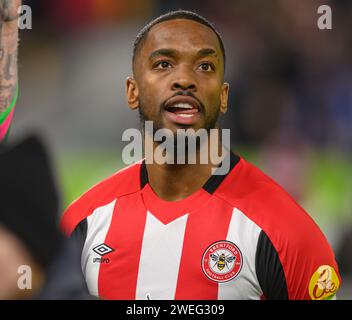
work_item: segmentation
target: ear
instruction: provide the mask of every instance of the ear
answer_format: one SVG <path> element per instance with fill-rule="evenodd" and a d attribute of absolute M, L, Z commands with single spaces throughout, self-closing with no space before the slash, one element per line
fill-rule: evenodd
<path fill-rule="evenodd" d="M 220 108 L 220 112 L 224 114 L 227 112 L 228 106 L 228 98 L 229 88 L 229 84 L 225 82 L 222 86 L 220 99 L 221 101 Z"/>
<path fill-rule="evenodd" d="M 126 81 L 126 94 L 127 100 L 129 107 L 133 110 L 137 109 L 139 106 L 139 92 L 137 84 L 134 78 L 132 77 L 128 77 Z"/>

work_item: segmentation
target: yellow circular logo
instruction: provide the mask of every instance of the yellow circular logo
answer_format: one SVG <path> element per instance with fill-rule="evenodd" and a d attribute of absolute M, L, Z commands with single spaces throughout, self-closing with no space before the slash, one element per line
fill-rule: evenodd
<path fill-rule="evenodd" d="M 338 289 L 340 284 L 339 279 L 333 267 L 326 265 L 322 265 L 316 270 L 311 278 L 309 285 L 309 293 L 310 297 L 314 300 L 320 300 L 327 299 L 331 297 L 335 294 Z"/>

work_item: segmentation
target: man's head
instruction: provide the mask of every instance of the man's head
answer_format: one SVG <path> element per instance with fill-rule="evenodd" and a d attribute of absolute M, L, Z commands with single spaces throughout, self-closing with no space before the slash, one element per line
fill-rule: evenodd
<path fill-rule="evenodd" d="M 166 21 L 178 19 L 186 19 L 194 21 L 204 25 L 211 29 L 216 35 L 218 39 L 223 57 L 224 61 L 224 65 L 225 67 L 226 57 L 225 50 L 222 38 L 221 36 L 215 28 L 213 24 L 211 23 L 205 18 L 196 13 L 190 11 L 182 10 L 175 11 L 169 12 L 158 17 L 153 20 L 141 29 L 136 38 L 134 42 L 133 47 L 132 64 L 133 72 L 135 72 L 134 67 L 135 59 L 147 36 L 152 27 L 159 23 Z"/>
<path fill-rule="evenodd" d="M 133 77 L 127 78 L 127 98 L 130 108 L 139 109 L 142 120 L 153 120 L 155 130 L 163 128 L 171 129 L 174 133 L 177 128 L 192 128 L 196 130 L 203 128 L 209 129 L 215 127 L 220 112 L 225 113 L 227 109 L 228 89 L 228 84 L 224 82 L 225 58 L 225 52 L 221 37 L 210 23 L 204 18 L 192 12 L 179 10 L 159 17 L 144 27 L 138 35 L 134 44 L 133 59 Z"/>

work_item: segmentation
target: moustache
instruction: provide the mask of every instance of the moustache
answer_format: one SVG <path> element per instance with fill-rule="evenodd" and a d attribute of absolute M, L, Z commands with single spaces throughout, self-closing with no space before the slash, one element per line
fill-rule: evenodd
<path fill-rule="evenodd" d="M 164 101 L 161 105 L 161 110 L 164 110 L 166 106 L 168 100 L 169 100 L 172 98 L 179 96 L 186 96 L 191 97 L 197 101 L 200 109 L 199 111 L 204 113 L 205 108 L 203 103 L 191 92 L 187 90 L 183 90 L 176 92 L 176 93 Z"/>

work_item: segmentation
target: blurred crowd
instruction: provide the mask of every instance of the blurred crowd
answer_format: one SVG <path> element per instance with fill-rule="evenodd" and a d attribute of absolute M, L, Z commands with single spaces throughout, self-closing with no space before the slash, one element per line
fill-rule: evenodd
<path fill-rule="evenodd" d="M 50 0 L 42 1 L 26 0 L 33 10 L 33 30 L 22 32 L 19 62 L 20 68 L 19 72 L 21 93 L 13 128 L 13 138 L 23 133 L 32 126 L 39 127 L 52 143 L 53 149 L 63 152 L 74 150 L 122 148 L 121 134 L 124 129 L 138 125 L 138 117 L 127 110 L 124 95 L 124 80 L 130 73 L 132 46 L 135 36 L 141 27 L 154 17 L 169 10 L 180 8 L 194 10 L 211 20 L 223 36 L 227 54 L 226 79 L 230 84 L 230 110 L 221 121 L 221 126 L 231 129 L 233 146 L 252 146 L 259 150 L 260 160 L 270 175 L 281 184 L 299 201 L 305 201 L 305 188 L 309 183 L 309 172 L 312 168 L 312 152 L 328 154 L 331 159 L 342 157 L 350 162 L 352 154 L 352 36 L 352 0 L 316 0 L 302 1 L 280 0 L 268 1 L 222 0 L 212 1 L 190 0 L 73 0 Z M 345 277 L 352 276 L 351 261 L 351 228 L 347 227 L 335 237 L 328 237 L 336 251 Z M 332 30 L 320 30 L 317 25 L 319 5 L 328 4 L 332 10 Z M 342 224 L 352 224 L 351 199 L 346 197 L 344 205 L 335 214 L 345 217 Z M 345 181 L 352 181 L 352 171 L 345 172 Z M 345 193 L 351 195 L 352 183 L 347 182 Z M 325 233 L 331 230 L 322 228 Z"/>

